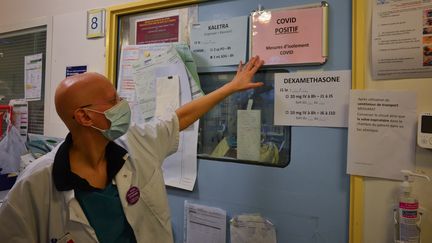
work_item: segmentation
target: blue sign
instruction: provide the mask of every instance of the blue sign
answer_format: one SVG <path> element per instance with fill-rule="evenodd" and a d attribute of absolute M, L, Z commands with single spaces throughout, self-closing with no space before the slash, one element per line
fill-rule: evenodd
<path fill-rule="evenodd" d="M 87 66 L 85 65 L 83 66 L 67 66 L 66 69 L 66 77 L 73 76 L 77 74 L 79 74 L 83 73 L 87 71 Z"/>

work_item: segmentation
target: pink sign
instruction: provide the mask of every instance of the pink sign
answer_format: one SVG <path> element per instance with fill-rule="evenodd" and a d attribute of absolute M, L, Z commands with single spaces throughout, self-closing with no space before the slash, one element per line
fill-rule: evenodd
<path fill-rule="evenodd" d="M 323 30 L 323 13 L 323 7 L 312 8 L 281 10 L 276 10 L 258 13 L 258 12 L 252 14 L 252 40 L 251 45 L 252 55 L 259 55 L 264 61 L 266 65 L 291 64 L 303 64 L 308 63 L 321 64 L 325 62 L 326 58 L 323 53 Z"/>
<path fill-rule="evenodd" d="M 179 38 L 179 16 L 169 16 L 171 17 L 166 17 L 154 19 L 145 20 L 136 22 L 136 44 L 166 43 L 171 42 L 178 42 Z"/>

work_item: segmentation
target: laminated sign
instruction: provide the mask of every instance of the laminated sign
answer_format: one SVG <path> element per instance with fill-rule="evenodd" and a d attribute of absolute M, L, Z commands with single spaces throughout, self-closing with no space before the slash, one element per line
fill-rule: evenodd
<path fill-rule="evenodd" d="M 269 10 L 262 10 L 256 11 L 251 14 L 250 39 L 250 52 L 251 56 L 259 55 L 264 61 L 265 65 L 288 65 L 311 64 L 322 64 L 326 62 L 327 58 L 327 18 L 328 4 L 324 2 L 317 5 L 312 5 L 299 8 L 289 8 Z"/>

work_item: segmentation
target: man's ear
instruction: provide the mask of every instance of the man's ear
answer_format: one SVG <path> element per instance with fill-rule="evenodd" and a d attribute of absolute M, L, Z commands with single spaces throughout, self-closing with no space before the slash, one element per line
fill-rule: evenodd
<path fill-rule="evenodd" d="M 84 111 L 86 110 L 80 109 L 76 109 L 74 112 L 74 118 L 78 124 L 85 126 L 92 126 L 93 124 L 93 122 L 90 116 Z"/>

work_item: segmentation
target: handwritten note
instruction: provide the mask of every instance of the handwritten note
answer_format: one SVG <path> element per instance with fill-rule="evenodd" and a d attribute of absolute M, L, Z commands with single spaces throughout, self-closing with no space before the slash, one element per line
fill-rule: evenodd
<path fill-rule="evenodd" d="M 238 110 L 237 113 L 237 157 L 238 159 L 255 161 L 259 161 L 260 155 L 261 124 L 261 110 Z"/>

